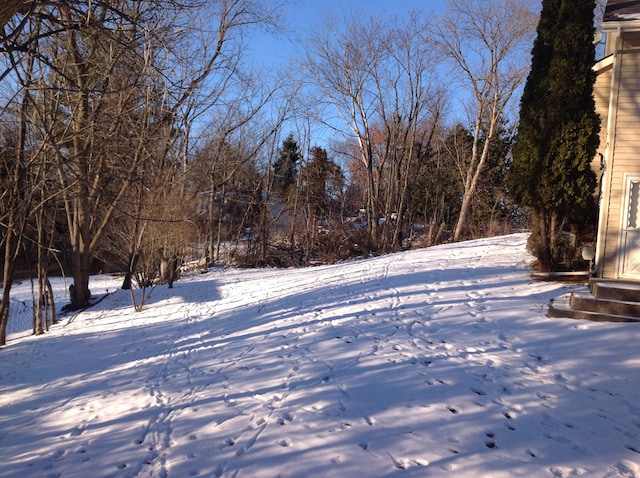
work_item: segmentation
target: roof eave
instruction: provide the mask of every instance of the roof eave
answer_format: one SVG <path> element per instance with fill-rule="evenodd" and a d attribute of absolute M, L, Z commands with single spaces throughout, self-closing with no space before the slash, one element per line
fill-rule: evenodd
<path fill-rule="evenodd" d="M 640 20 L 610 20 L 608 21 L 602 22 L 601 27 L 604 31 L 613 31 L 617 30 L 632 31 L 640 31 Z"/>

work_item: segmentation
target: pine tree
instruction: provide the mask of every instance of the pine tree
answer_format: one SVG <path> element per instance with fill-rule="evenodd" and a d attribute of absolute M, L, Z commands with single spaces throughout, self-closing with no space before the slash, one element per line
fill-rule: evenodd
<path fill-rule="evenodd" d="M 319 146 L 315 146 L 310 149 L 310 159 L 305 169 L 305 193 L 307 202 L 314 214 L 317 218 L 326 217 L 330 208 L 331 196 L 342 189 L 344 178 L 341 168 L 329 157 L 326 150 Z"/>
<path fill-rule="evenodd" d="M 298 165 L 301 155 L 299 147 L 291 132 L 285 139 L 279 152 L 279 156 L 273 164 L 273 174 L 274 172 L 273 189 L 277 194 L 286 195 L 291 187 L 295 183 Z"/>
<path fill-rule="evenodd" d="M 326 150 L 320 147 L 316 146 L 310 150 L 310 160 L 307 168 L 306 188 L 307 200 L 311 207 L 315 216 L 320 217 L 327 208 L 326 183 L 329 172 L 329 160 Z"/>
<path fill-rule="evenodd" d="M 596 178 L 590 164 L 599 144 L 600 119 L 595 110 L 593 91 L 595 74 L 592 68 L 595 58 L 593 15 L 595 6 L 595 0 L 543 0 L 541 15 L 532 52 L 532 63 L 521 101 L 518 133 L 513 152 L 513 162 L 509 179 L 510 194 L 518 204 L 530 207 L 533 213 L 534 227 L 529 243 L 530 249 L 543 266 L 554 267 L 566 260 L 567 248 L 563 246 L 563 229 L 584 227 L 588 214 L 594 210 L 594 193 Z"/>

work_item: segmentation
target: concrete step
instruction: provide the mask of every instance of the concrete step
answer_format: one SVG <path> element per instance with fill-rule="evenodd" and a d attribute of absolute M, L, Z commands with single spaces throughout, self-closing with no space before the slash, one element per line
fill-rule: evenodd
<path fill-rule="evenodd" d="M 587 292 L 573 292 L 570 297 L 570 305 L 572 309 L 614 315 L 635 317 L 640 318 L 640 303 L 614 299 L 608 299 L 597 297 Z"/>
<path fill-rule="evenodd" d="M 636 302 L 640 303 L 640 283 L 636 282 L 627 282 L 618 280 L 596 279 L 592 278 L 589 283 L 589 287 L 592 295 L 599 299 L 603 299 L 630 302 Z"/>
<path fill-rule="evenodd" d="M 571 305 L 571 296 L 564 296 L 552 301 L 549 305 L 547 315 L 548 317 L 559 318 L 568 318 L 604 322 L 640 322 L 640 317 L 638 317 L 601 312 L 574 309 Z"/>

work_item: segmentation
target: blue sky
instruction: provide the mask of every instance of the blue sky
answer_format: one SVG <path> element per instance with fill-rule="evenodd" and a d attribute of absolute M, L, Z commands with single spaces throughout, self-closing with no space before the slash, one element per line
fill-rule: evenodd
<path fill-rule="evenodd" d="M 363 17 L 383 15 L 394 16 L 408 15 L 410 11 L 435 12 L 440 15 L 446 10 L 447 0 L 288 0 L 288 4 L 282 11 L 283 21 L 291 35 L 304 38 L 311 27 L 316 27 L 322 24 L 325 13 L 331 12 L 338 18 L 342 17 L 343 13 L 348 15 L 354 12 L 362 12 Z M 302 51 L 302 46 L 281 36 L 270 35 L 258 32 L 249 44 L 249 54 L 252 62 L 257 65 L 264 65 L 268 70 L 278 66 L 287 67 L 296 53 Z M 328 140 L 329 131 L 316 125 L 317 129 L 312 134 L 312 143 L 325 145 Z"/>
<path fill-rule="evenodd" d="M 291 34 L 304 38 L 311 27 L 321 26 L 325 13 L 332 12 L 338 19 L 353 12 L 361 12 L 363 17 L 377 16 L 400 17 L 407 15 L 412 11 L 419 10 L 428 15 L 439 16 L 444 14 L 448 5 L 448 0 L 289 0 L 289 4 L 282 10 L 283 23 Z M 279 66 L 287 67 L 296 53 L 301 51 L 303 46 L 292 42 L 283 37 L 259 33 L 251 40 L 249 53 L 254 63 L 263 65 L 268 69 Z M 461 107 L 462 91 L 458 90 L 456 97 L 451 103 L 452 113 L 451 121 L 466 120 L 466 115 Z M 527 0 L 533 9 L 539 9 L 542 0 Z M 319 142 L 324 143 L 326 131 L 313 133 L 321 137 L 314 140 L 323 139 Z"/>
<path fill-rule="evenodd" d="M 404 15 L 413 10 L 421 10 L 425 12 L 435 12 L 439 14 L 446 9 L 447 0 L 291 0 L 283 11 L 284 20 L 297 34 L 303 34 L 310 26 L 317 25 L 326 11 L 330 11 L 339 16 L 342 11 L 349 13 L 353 11 L 362 12 L 364 16 L 375 16 L 383 14 L 396 15 Z M 265 64 L 282 63 L 287 63 L 288 59 L 296 48 L 283 38 L 277 38 L 271 35 L 258 34 L 251 44 L 251 50 L 258 61 Z"/>

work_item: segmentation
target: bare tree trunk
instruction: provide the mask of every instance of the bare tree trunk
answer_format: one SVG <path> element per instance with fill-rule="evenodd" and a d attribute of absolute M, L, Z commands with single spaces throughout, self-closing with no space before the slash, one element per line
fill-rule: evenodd
<path fill-rule="evenodd" d="M 130 293 L 130 297 L 135 311 L 138 312 L 142 311 L 143 308 L 147 297 L 146 291 L 147 287 L 144 284 L 141 288 L 141 297 L 139 302 L 136 300 L 135 295 L 134 288 L 129 289 Z"/>
<path fill-rule="evenodd" d="M 291 256 L 292 258 L 297 247 L 296 234 L 297 227 L 298 223 L 299 205 L 300 200 L 301 180 L 302 179 L 299 173 L 296 178 L 296 182 L 290 194 L 293 194 L 293 208 L 291 216 L 291 225 L 289 241 L 290 247 Z"/>
<path fill-rule="evenodd" d="M 551 252 L 550 233 L 548 224 L 549 220 L 547 213 L 542 209 L 538 211 L 539 217 L 539 242 L 538 246 L 539 250 L 539 256 L 543 264 L 549 264 L 551 261 Z"/>
<path fill-rule="evenodd" d="M 6 345 L 6 340 L 10 308 L 10 293 L 13 280 L 12 273 L 8 273 L 5 268 L 3 275 L 3 281 L 2 298 L 0 301 L 0 346 Z"/>
<path fill-rule="evenodd" d="M 216 192 L 214 175 L 213 172 L 210 176 L 210 195 L 207 202 L 208 203 L 207 212 L 207 251 L 210 258 L 207 262 L 211 262 L 219 260 L 219 246 L 221 229 L 222 215 L 223 217 L 222 211 L 219 211 L 218 217 L 218 221 L 215 221 L 215 200 Z M 214 233 L 214 226 L 216 229 L 216 233 Z"/>
<path fill-rule="evenodd" d="M 222 231 L 223 221 L 224 215 L 222 209 L 219 213 L 216 227 L 215 244 L 215 254 L 213 254 L 211 262 L 215 260 L 220 261 L 220 254 L 222 239 Z M 209 246 L 212 254 L 213 252 L 213 231 L 211 231 L 212 240 Z M 222 191 L 222 197 L 224 198 L 226 193 L 226 189 L 223 184 Z M 214 202 L 211 200 L 211 207 L 214 207 Z M 213 228 L 213 216 L 211 222 L 211 228 Z"/>
<path fill-rule="evenodd" d="M 137 219 L 133 221 L 133 230 L 130 238 L 129 239 L 129 251 L 127 261 L 127 270 L 121 288 L 124 290 L 130 290 L 133 286 L 132 281 L 140 259 L 142 239 L 146 225 L 145 221 L 137 220 Z M 143 187 L 140 187 L 138 191 L 137 200 L 137 205 L 135 209 L 135 214 L 137 218 L 141 217 L 143 204 Z"/>
<path fill-rule="evenodd" d="M 462 236 L 478 181 L 482 174 L 496 126 L 518 88 L 525 78 L 528 70 L 528 62 L 521 54 L 521 47 L 529 42 L 535 30 L 536 17 L 523 0 L 489 0 L 480 4 L 463 0 L 450 0 L 446 16 L 436 25 L 434 33 L 435 43 L 459 72 L 462 79 L 475 101 L 474 134 L 472 154 L 464 179 L 464 196 L 453 239 L 458 241 Z M 483 142 L 482 152 L 478 149 Z"/>
<path fill-rule="evenodd" d="M 563 260 L 562 253 L 558 246 L 562 232 L 563 226 L 559 213 L 556 211 L 552 211 L 550 216 L 549 235 L 549 247 L 551 259 L 554 263 L 559 263 Z"/>
<path fill-rule="evenodd" d="M 92 252 L 84 242 L 80 239 L 79 243 L 72 244 L 73 249 L 72 253 L 73 275 L 74 280 L 72 292 L 70 292 L 70 305 L 72 310 L 77 310 L 88 306 L 91 295 L 89 288 L 90 270 L 90 264 L 92 257 Z"/>
<path fill-rule="evenodd" d="M 467 170 L 467 174 L 465 182 L 463 199 L 453 238 L 455 241 L 459 241 L 463 233 L 471 207 L 472 200 L 477 188 L 478 182 L 483 172 L 488 156 L 495 129 L 495 124 L 498 118 L 493 116 L 490 121 L 490 125 L 483 144 L 483 148 L 478 159 L 479 140 L 480 136 L 480 126 L 482 118 L 482 111 L 479 110 L 475 128 L 471 162 Z"/>
<path fill-rule="evenodd" d="M 45 293 L 46 295 L 45 284 L 47 271 L 46 270 L 46 250 L 44 246 L 45 242 L 45 233 L 43 220 L 42 207 L 36 216 L 37 238 L 37 263 L 36 267 L 37 281 L 37 294 L 33 302 L 35 310 L 34 319 L 34 331 L 35 335 L 40 335 L 44 333 L 47 328 L 45 318 L 47 307 Z"/>
<path fill-rule="evenodd" d="M 49 309 L 48 316 L 52 325 L 54 325 L 57 323 L 57 319 L 55 305 L 53 290 L 51 283 L 47 276 L 46 283 L 46 301 L 48 305 Z"/>
<path fill-rule="evenodd" d="M 12 183 L 12 194 L 7 202 L 10 207 L 6 219 L 6 225 L 4 233 L 4 238 L 1 244 L 4 246 L 2 285 L 2 299 L 0 303 L 0 346 L 6 345 L 6 337 L 10 308 L 10 293 L 14 278 L 15 262 L 21 245 L 21 241 L 23 225 L 20 225 L 16 217 L 17 212 L 16 201 L 14 195 L 20 188 L 20 168 L 19 161 L 16 161 L 16 165 L 13 174 Z"/>
<path fill-rule="evenodd" d="M 0 304 L 0 346 L 5 345 L 10 309 L 10 293 L 14 278 L 15 262 L 22 244 L 22 239 L 29 212 L 30 197 L 26 195 L 24 162 L 27 127 L 28 96 L 25 88 L 25 96 L 22 100 L 20 112 L 20 120 L 18 140 L 13 157 L 6 157 L 7 162 L 4 168 L 7 174 L 6 181 L 6 188 L 3 200 L 7 216 L 0 223 L 0 229 L 4 229 L 4 233 L 0 235 L 0 246 L 3 246 L 2 297 Z"/>

